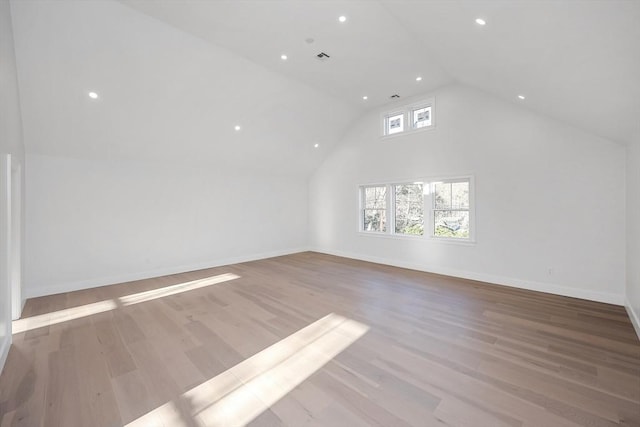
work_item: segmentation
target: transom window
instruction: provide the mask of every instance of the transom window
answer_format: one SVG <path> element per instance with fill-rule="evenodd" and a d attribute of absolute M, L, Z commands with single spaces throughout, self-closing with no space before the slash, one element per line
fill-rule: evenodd
<path fill-rule="evenodd" d="M 386 135 L 391 135 L 399 133 L 404 131 L 404 113 L 399 113 L 401 114 L 396 114 L 387 116 L 385 123 Z"/>
<path fill-rule="evenodd" d="M 435 106 L 435 101 L 433 98 L 416 104 L 406 106 L 383 115 L 383 136 L 392 136 L 415 131 L 428 129 L 433 127 L 433 113 Z"/>
<path fill-rule="evenodd" d="M 411 113 L 412 119 L 412 127 L 415 129 L 431 126 L 431 106 L 413 109 Z"/>
<path fill-rule="evenodd" d="M 366 233 L 388 235 L 422 237 L 447 240 L 473 241 L 472 178 L 466 177 L 439 181 L 370 185 L 360 186 L 360 220 L 359 231 Z"/>

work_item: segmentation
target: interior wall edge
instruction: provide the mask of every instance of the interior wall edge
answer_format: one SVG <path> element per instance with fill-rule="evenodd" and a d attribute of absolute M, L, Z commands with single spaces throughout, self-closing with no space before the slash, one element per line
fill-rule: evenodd
<path fill-rule="evenodd" d="M 27 288 L 25 297 L 26 299 L 57 294 L 110 285 L 117 284 L 163 276 L 200 270 L 253 261 L 304 252 L 310 250 L 305 247 L 300 247 L 260 253 L 242 256 L 218 259 L 213 261 L 152 270 L 129 274 L 99 278 L 71 282 L 53 286 L 46 287 L 39 284 Z"/>
<path fill-rule="evenodd" d="M 616 305 L 623 306 L 625 297 L 621 294 L 584 290 L 548 283 L 544 283 L 469 271 L 454 269 L 445 269 L 436 267 L 405 262 L 401 260 L 364 255 L 337 250 L 320 248 L 315 247 L 310 250 L 315 252 L 386 265 L 454 277 L 510 287 L 540 292 Z"/>
<path fill-rule="evenodd" d="M 3 368 L 4 368 L 12 341 L 12 336 L 10 335 L 9 334 L 8 339 L 2 341 L 0 345 L 1 345 L 0 350 L 0 372 L 2 372 Z"/>
<path fill-rule="evenodd" d="M 634 311 L 630 301 L 625 296 L 625 303 L 624 305 L 636 333 L 639 339 L 640 339 L 640 315 Z"/>

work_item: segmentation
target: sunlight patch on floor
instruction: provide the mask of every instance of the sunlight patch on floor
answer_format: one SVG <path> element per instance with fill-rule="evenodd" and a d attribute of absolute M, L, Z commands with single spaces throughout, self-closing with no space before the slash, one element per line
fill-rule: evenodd
<path fill-rule="evenodd" d="M 16 334 L 47 326 L 61 323 L 116 309 L 121 306 L 127 306 L 157 299 L 197 289 L 240 278 L 240 276 L 231 273 L 227 273 L 210 277 L 151 290 L 79 306 L 16 320 L 12 322 L 12 333 Z"/>
<path fill-rule="evenodd" d="M 179 399 L 166 403 L 128 424 L 124 427 L 229 427 L 246 425 L 312 375 L 332 359 L 360 338 L 368 331 L 369 327 L 363 324 L 336 314 L 332 313 L 278 342 L 204 383 L 182 394 Z"/>

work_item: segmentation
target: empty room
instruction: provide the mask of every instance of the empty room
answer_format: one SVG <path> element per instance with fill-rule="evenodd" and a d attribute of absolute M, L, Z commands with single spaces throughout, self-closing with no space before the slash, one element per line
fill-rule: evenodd
<path fill-rule="evenodd" d="M 312 427 L 603 427 L 640 425 L 640 0 L 0 0 L 0 427 Z"/>

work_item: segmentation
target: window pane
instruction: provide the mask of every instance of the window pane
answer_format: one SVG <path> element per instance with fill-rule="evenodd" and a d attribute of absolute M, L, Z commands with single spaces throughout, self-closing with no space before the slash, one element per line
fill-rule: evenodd
<path fill-rule="evenodd" d="M 451 209 L 469 209 L 469 182 L 457 182 L 451 184 L 452 202 Z"/>
<path fill-rule="evenodd" d="M 422 184 L 404 184 L 395 186 L 395 232 L 401 234 L 424 235 L 424 215 L 423 188 Z"/>
<path fill-rule="evenodd" d="M 398 115 L 389 116 L 386 121 L 386 135 L 390 135 L 398 133 L 404 131 L 404 114 L 396 114 Z"/>
<path fill-rule="evenodd" d="M 431 107 L 423 107 L 425 108 L 416 109 L 412 111 L 412 122 L 413 128 L 419 128 L 431 126 Z"/>
<path fill-rule="evenodd" d="M 469 211 L 456 211 L 440 210 L 434 212 L 434 236 L 439 237 L 468 238 L 469 236 Z"/>
<path fill-rule="evenodd" d="M 364 205 L 365 208 L 386 209 L 386 196 L 387 186 L 381 186 L 379 187 L 364 187 L 364 198 L 365 196 Z"/>
<path fill-rule="evenodd" d="M 451 209 L 451 183 L 434 183 L 434 205 L 436 209 Z"/>
<path fill-rule="evenodd" d="M 387 204 L 386 200 L 387 194 L 387 186 L 380 186 L 376 187 L 364 187 L 363 196 L 364 197 L 363 204 L 363 231 L 371 231 L 386 232 L 386 210 Z"/>
<path fill-rule="evenodd" d="M 364 231 L 371 231 L 386 232 L 386 210 L 382 209 L 364 209 L 364 216 L 363 221 Z"/>
<path fill-rule="evenodd" d="M 466 182 L 441 183 L 434 183 L 434 205 L 435 209 L 469 209 L 469 182 L 465 181 Z"/>

